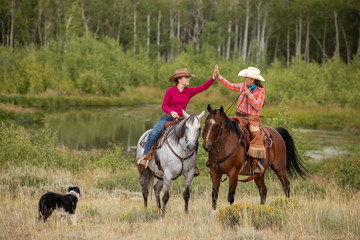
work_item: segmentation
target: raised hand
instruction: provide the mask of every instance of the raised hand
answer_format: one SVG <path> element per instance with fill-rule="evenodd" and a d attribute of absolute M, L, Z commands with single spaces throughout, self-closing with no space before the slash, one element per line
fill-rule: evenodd
<path fill-rule="evenodd" d="M 218 66 L 219 65 L 215 64 L 214 74 L 214 78 L 217 79 L 218 79 L 219 75 L 220 75 L 219 72 Z"/>

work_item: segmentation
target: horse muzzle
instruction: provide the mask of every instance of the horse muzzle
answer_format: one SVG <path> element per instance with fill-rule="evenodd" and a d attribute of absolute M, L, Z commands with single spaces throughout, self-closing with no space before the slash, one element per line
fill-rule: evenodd
<path fill-rule="evenodd" d="M 187 149 L 193 151 L 191 150 L 195 150 L 196 146 L 196 144 L 189 144 L 188 146 L 187 144 Z"/>
<path fill-rule="evenodd" d="M 205 151 L 209 152 L 211 147 L 211 145 L 207 144 L 204 142 L 202 145 Z"/>

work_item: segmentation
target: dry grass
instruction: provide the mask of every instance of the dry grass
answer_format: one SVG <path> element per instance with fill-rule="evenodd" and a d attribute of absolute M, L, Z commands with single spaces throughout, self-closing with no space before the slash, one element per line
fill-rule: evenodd
<path fill-rule="evenodd" d="M 134 222 L 121 221 L 121 217 L 132 209 L 141 209 L 143 203 L 141 194 L 137 192 L 130 192 L 125 189 L 116 189 L 112 191 L 108 191 L 97 188 L 95 184 L 97 179 L 107 175 L 107 171 L 99 169 L 82 173 L 75 175 L 65 170 L 53 169 L 46 170 L 32 167 L 26 168 L 15 168 L 0 172 L 0 179 L 1 198 L 0 205 L 0 239 L 359 239 L 360 227 L 359 216 L 360 212 L 359 201 L 360 194 L 349 190 L 344 190 L 315 177 L 308 181 L 292 180 L 292 198 L 296 199 L 301 205 L 300 209 L 289 209 L 288 218 L 275 228 L 256 229 L 251 226 L 250 221 L 245 220 L 240 226 L 230 227 L 217 223 L 215 213 L 211 208 L 211 191 L 191 196 L 189 207 L 190 215 L 183 214 L 184 203 L 181 195 L 172 194 L 167 209 L 166 217 L 145 222 L 141 218 Z M 51 216 L 46 224 L 37 221 L 37 203 L 41 195 L 47 191 L 64 192 L 69 185 L 79 185 L 83 193 L 77 209 L 77 226 L 72 226 L 70 221 L 62 224 L 58 215 Z M 259 203 L 259 196 L 254 183 L 243 184 L 239 183 L 235 203 L 246 203 L 255 205 Z M 274 200 L 284 196 L 278 180 L 267 179 L 268 193 L 267 205 Z M 38 186 L 27 186 L 16 180 L 19 175 L 36 175 L 40 179 L 46 179 L 45 183 Z M 221 209 L 228 206 L 227 199 L 228 181 L 222 184 L 217 208 Z M 324 190 L 323 195 L 300 190 L 311 183 L 315 184 Z M 149 206 L 155 208 L 155 199 L 151 198 Z M 242 192 L 243 187 L 248 190 Z"/>

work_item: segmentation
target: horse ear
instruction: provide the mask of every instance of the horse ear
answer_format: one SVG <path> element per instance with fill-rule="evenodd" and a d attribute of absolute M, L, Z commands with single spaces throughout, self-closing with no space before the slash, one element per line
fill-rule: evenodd
<path fill-rule="evenodd" d="M 185 118 L 187 118 L 191 115 L 187 114 L 183 109 L 182 112 Z"/>
<path fill-rule="evenodd" d="M 220 114 L 223 114 L 224 112 L 223 106 L 221 106 L 220 109 Z"/>
<path fill-rule="evenodd" d="M 211 108 L 210 104 L 208 104 L 207 109 L 210 114 L 212 112 L 212 108 Z"/>
<path fill-rule="evenodd" d="M 204 110 L 200 115 L 198 115 L 199 120 L 200 119 L 204 116 L 205 112 Z"/>

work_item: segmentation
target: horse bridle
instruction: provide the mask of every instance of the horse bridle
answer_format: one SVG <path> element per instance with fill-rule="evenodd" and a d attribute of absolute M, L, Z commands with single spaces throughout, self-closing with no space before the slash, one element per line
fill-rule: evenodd
<path fill-rule="evenodd" d="M 209 154 L 216 165 L 217 169 L 218 167 L 218 165 L 226 160 L 232 156 L 236 151 L 241 144 L 242 146 L 242 141 L 241 143 L 242 137 L 242 131 L 241 134 L 239 137 L 238 143 L 237 144 L 233 150 L 226 156 L 223 158 L 219 160 L 216 160 L 216 159 L 211 152 L 211 148 L 216 141 L 218 140 L 222 126 L 223 121 L 223 117 L 221 120 L 221 124 L 219 129 L 217 133 L 216 139 L 215 139 L 210 147 L 209 152 L 208 150 Z"/>
<path fill-rule="evenodd" d="M 171 146 L 168 141 L 168 134 L 167 136 L 165 132 L 165 139 L 166 143 L 174 155 L 181 160 L 182 167 L 179 175 L 173 178 L 172 180 L 174 180 L 178 178 L 180 175 L 181 177 L 181 173 L 183 169 L 183 165 L 184 161 L 192 157 L 194 154 L 196 150 L 195 150 L 188 156 L 184 158 L 180 156 L 175 152 Z M 163 180 L 163 178 L 159 176 L 157 176 L 149 167 L 147 168 L 154 177 L 160 180 Z M 172 131 L 174 131 L 173 129 Z"/>

